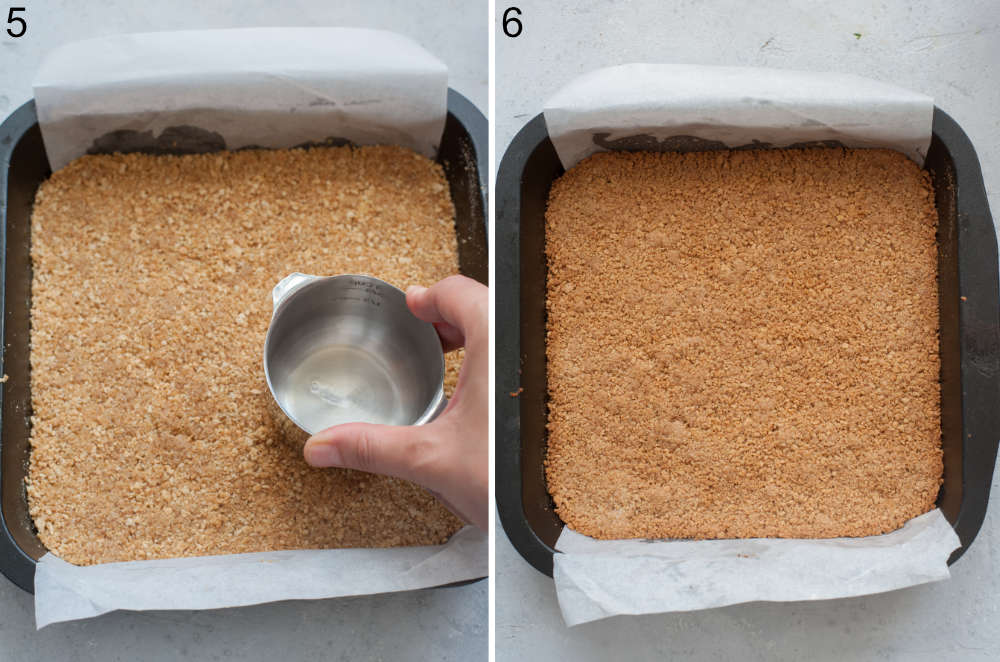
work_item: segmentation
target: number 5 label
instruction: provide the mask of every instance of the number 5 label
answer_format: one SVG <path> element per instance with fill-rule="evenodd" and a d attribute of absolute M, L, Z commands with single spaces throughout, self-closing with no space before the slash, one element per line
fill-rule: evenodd
<path fill-rule="evenodd" d="M 17 38 L 22 37 L 26 32 L 27 26 L 24 17 L 14 15 L 18 12 L 22 12 L 26 11 L 26 7 L 11 7 L 8 12 L 7 21 L 7 33 L 10 37 Z"/>

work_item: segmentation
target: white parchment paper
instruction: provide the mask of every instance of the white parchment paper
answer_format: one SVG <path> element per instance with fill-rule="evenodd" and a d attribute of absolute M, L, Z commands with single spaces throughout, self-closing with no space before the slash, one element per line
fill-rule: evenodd
<path fill-rule="evenodd" d="M 153 139 L 164 136 L 167 127 L 193 127 L 220 137 L 228 150 L 249 146 L 281 148 L 332 138 L 348 140 L 357 144 L 397 144 L 434 157 L 446 122 L 447 67 L 409 38 L 387 31 L 347 28 L 254 28 L 117 35 L 70 43 L 52 52 L 42 64 L 33 85 L 37 112 L 48 157 L 54 171 L 87 152 L 99 137 L 115 131 L 133 131 Z"/>
<path fill-rule="evenodd" d="M 723 147 L 733 148 L 760 142 L 783 148 L 803 142 L 838 141 L 848 147 L 888 147 L 901 152 L 922 165 L 930 142 L 933 102 L 930 97 L 856 75 L 754 68 L 635 63 L 596 70 L 574 79 L 547 101 L 543 110 L 548 132 L 564 166 L 568 168 L 590 155 L 631 141 L 632 148 L 653 149 L 675 136 L 687 136 L 721 143 Z"/>
<path fill-rule="evenodd" d="M 558 600 L 566 623 L 571 626 L 615 615 L 695 610 L 753 601 L 798 601 L 848 597 L 887 591 L 950 578 L 947 559 L 960 544 L 958 536 L 937 508 L 908 522 L 902 529 L 881 536 L 815 540 L 795 539 L 754 539 L 693 541 L 595 540 L 565 527 L 555 547 L 564 553 L 554 555 L 554 577 Z"/>
<path fill-rule="evenodd" d="M 901 152 L 922 165 L 931 139 L 933 100 L 924 95 L 853 75 L 746 68 L 656 64 L 628 64 L 590 72 L 570 82 L 546 103 L 544 113 L 548 133 L 564 166 L 568 168 L 595 152 L 618 149 L 642 150 L 735 148 L 760 142 L 778 148 L 833 140 L 847 147 L 887 147 Z M 751 601 L 793 601 L 845 597 L 881 592 L 948 578 L 947 558 L 961 542 L 939 510 L 932 510 L 894 533 L 858 539 L 809 540 L 777 539 L 694 541 L 595 540 L 565 528 L 555 546 L 554 577 L 559 603 L 566 622 L 573 625 L 615 615 L 695 610 Z"/>
<path fill-rule="evenodd" d="M 53 170 L 84 154 L 110 132 L 129 132 L 135 142 L 189 140 L 192 132 L 175 128 L 194 127 L 205 139 L 232 149 L 253 145 L 277 148 L 338 138 L 360 144 L 398 144 L 434 157 L 442 134 L 447 110 L 447 71 L 444 65 L 408 38 L 384 31 L 341 28 L 271 28 L 118 35 L 69 44 L 55 51 L 42 65 L 34 85 L 37 113 Z M 76 568 L 49 553 L 38 562 L 35 578 L 36 626 L 93 616 L 117 609 L 208 609 L 291 599 L 309 599 L 410 590 L 483 577 L 488 574 L 488 541 L 484 532 L 466 527 L 444 545 L 406 548 L 296 551 L 118 563 Z"/>
<path fill-rule="evenodd" d="M 37 564 L 35 578 L 35 615 L 37 628 L 56 622 L 87 618 L 118 609 L 139 610 L 214 609 L 293 599 L 314 599 L 412 590 L 483 577 L 488 574 L 488 539 L 486 533 L 468 526 L 454 535 L 445 545 L 373 549 L 303 550 L 115 563 L 76 567 L 48 553 Z"/>

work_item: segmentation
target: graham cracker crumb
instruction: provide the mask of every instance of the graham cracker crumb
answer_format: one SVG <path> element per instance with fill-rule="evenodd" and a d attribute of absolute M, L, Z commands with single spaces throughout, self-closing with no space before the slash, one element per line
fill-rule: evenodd
<path fill-rule="evenodd" d="M 888 532 L 934 507 L 942 475 L 940 440 L 936 217 L 929 177 L 903 155 L 886 150 L 811 149 L 688 153 L 600 153 L 584 161 L 553 183 L 546 216 L 549 417 L 546 477 L 559 516 L 573 529 L 596 538 L 861 537 Z"/>
<path fill-rule="evenodd" d="M 26 481 L 30 511 L 43 544 L 64 560 L 78 564 L 303 548 L 376 547 L 434 544 L 447 540 L 462 524 L 426 491 L 405 481 L 346 470 L 313 469 L 303 461 L 300 449 L 281 441 L 281 428 L 267 413 L 271 397 L 263 380 L 262 347 L 271 312 L 271 288 L 288 273 L 369 273 L 399 286 L 428 285 L 458 271 L 454 211 L 441 167 L 401 147 L 344 147 L 171 156 L 121 155 L 82 157 L 56 173 L 38 189 L 32 221 L 32 419 L 30 472 Z M 454 387 L 461 355 L 448 355 L 447 391 Z"/>

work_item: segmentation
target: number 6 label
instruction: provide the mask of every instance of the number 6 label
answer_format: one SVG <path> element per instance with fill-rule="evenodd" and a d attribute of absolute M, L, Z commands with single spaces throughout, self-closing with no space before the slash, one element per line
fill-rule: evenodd
<path fill-rule="evenodd" d="M 511 38 L 516 38 L 521 34 L 523 27 L 521 21 L 516 17 L 510 15 L 515 13 L 518 17 L 523 13 L 517 6 L 506 8 L 503 15 L 503 31 L 505 35 Z"/>

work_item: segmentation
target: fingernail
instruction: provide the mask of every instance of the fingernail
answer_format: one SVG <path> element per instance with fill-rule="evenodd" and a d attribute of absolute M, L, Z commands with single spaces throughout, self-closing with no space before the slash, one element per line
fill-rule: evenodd
<path fill-rule="evenodd" d="M 307 463 L 313 466 L 321 467 L 334 466 L 341 466 L 342 459 L 340 451 L 335 444 L 312 437 L 307 442 L 304 449 L 304 456 Z"/>
<path fill-rule="evenodd" d="M 407 296 L 417 296 L 425 292 L 428 288 L 418 285 L 412 285 L 407 288 L 406 293 Z"/>

